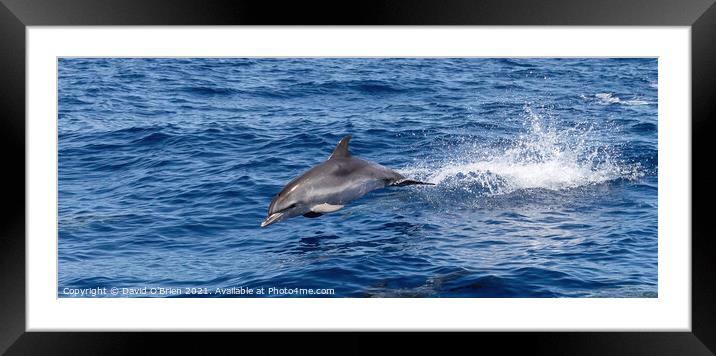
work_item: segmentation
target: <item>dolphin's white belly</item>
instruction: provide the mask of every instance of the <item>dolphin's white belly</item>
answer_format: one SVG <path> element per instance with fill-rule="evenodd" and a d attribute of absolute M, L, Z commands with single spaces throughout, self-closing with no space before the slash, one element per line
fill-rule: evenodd
<path fill-rule="evenodd" d="M 321 203 L 323 204 L 318 204 L 311 207 L 311 211 L 317 213 L 325 213 L 334 212 L 342 208 L 343 208 L 344 205 L 334 205 L 327 203 Z"/>

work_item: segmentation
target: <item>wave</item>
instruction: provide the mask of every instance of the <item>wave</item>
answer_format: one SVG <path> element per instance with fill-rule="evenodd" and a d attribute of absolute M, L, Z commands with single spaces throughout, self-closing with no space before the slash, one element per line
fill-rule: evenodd
<path fill-rule="evenodd" d="M 159 143 L 163 142 L 172 137 L 172 135 L 160 132 L 154 132 L 135 140 L 131 142 L 131 144 L 138 145 L 150 145 Z"/>
<path fill-rule="evenodd" d="M 322 82 L 313 81 L 294 84 L 287 88 L 286 92 L 294 95 L 325 94 L 339 93 L 348 90 L 368 95 L 373 95 L 396 94 L 406 92 L 412 89 L 398 84 L 382 80 L 330 80 Z"/>
<path fill-rule="evenodd" d="M 525 121 L 526 132 L 518 137 L 515 141 L 501 149 L 490 148 L 479 144 L 465 145 L 450 152 L 447 157 L 430 165 L 420 164 L 401 170 L 405 174 L 441 186 L 453 189 L 460 188 L 469 192 L 482 195 L 495 195 L 508 194 L 518 190 L 531 189 L 561 190 L 604 183 L 617 180 L 635 180 L 644 175 L 639 164 L 628 164 L 619 160 L 619 154 L 607 147 L 593 147 L 589 144 L 594 128 L 576 126 L 572 128 L 559 130 L 553 126 L 546 125 L 542 117 L 526 105 L 525 110 Z"/>
<path fill-rule="evenodd" d="M 315 81 L 310 81 L 293 84 L 280 88 L 275 88 L 264 86 L 260 86 L 242 90 L 232 88 L 208 86 L 187 86 L 179 88 L 178 90 L 191 95 L 202 96 L 231 96 L 238 95 L 258 97 L 274 99 L 287 99 L 303 97 L 311 95 L 328 95 L 341 94 L 346 91 L 350 91 L 365 95 L 373 95 L 378 96 L 404 93 L 413 90 L 428 90 L 427 87 L 418 85 L 414 87 L 408 87 L 382 80 L 331 80 L 323 82 Z"/>
<path fill-rule="evenodd" d="M 495 60 L 500 63 L 515 67 L 530 68 L 534 68 L 539 67 L 535 64 L 530 62 L 530 61 L 526 59 L 514 58 L 499 58 Z"/>
<path fill-rule="evenodd" d="M 227 96 L 237 94 L 239 91 L 229 88 L 214 86 L 186 86 L 178 89 L 178 90 L 186 93 L 201 96 Z"/>

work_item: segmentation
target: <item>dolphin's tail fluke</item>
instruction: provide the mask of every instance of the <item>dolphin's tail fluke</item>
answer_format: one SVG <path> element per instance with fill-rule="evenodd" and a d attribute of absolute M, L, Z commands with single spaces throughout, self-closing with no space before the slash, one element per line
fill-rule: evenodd
<path fill-rule="evenodd" d="M 433 183 L 423 182 L 405 178 L 406 179 L 401 179 L 396 181 L 389 185 L 394 186 L 398 186 L 419 185 L 436 185 Z"/>

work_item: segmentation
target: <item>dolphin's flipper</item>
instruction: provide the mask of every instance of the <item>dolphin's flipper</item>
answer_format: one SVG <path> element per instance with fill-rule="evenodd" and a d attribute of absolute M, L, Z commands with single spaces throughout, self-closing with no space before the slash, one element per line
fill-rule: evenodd
<path fill-rule="evenodd" d="M 349 135 L 341 139 L 334 150 L 329 159 L 338 158 L 346 158 L 351 156 L 348 149 L 348 143 L 352 137 L 353 136 Z"/>
<path fill-rule="evenodd" d="M 405 178 L 407 179 L 401 179 L 394 182 L 389 185 L 394 186 L 398 186 L 417 185 L 436 185 L 433 183 L 423 182 L 410 179 Z"/>
<path fill-rule="evenodd" d="M 310 211 L 302 215 L 307 218 L 315 218 L 319 217 L 323 215 L 322 213 L 312 212 L 314 211 Z"/>

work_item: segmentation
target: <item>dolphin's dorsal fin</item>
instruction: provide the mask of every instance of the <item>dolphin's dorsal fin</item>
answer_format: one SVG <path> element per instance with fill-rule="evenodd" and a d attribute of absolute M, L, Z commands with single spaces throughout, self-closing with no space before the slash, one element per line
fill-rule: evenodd
<path fill-rule="evenodd" d="M 335 158 L 339 158 L 350 157 L 350 153 L 348 149 L 348 143 L 352 137 L 353 136 L 349 135 L 341 139 L 334 150 L 329 159 Z"/>

